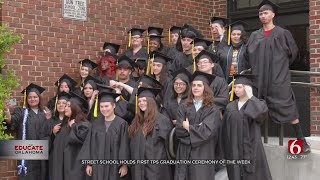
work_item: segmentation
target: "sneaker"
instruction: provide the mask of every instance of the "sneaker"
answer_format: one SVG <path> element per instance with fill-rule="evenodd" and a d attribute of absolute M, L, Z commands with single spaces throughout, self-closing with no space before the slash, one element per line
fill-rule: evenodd
<path fill-rule="evenodd" d="M 307 142 L 305 138 L 303 141 L 303 153 L 305 154 L 309 154 L 311 152 L 310 143 Z"/>

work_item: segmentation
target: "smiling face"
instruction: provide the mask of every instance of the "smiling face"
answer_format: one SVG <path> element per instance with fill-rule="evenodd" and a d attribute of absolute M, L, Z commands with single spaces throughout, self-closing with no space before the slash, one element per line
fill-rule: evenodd
<path fill-rule="evenodd" d="M 90 68 L 83 66 L 82 66 L 80 71 L 80 75 L 82 79 L 84 79 L 89 75 L 90 69 Z"/>
<path fill-rule="evenodd" d="M 60 113 L 64 113 L 65 112 L 65 108 L 67 103 L 67 100 L 63 99 L 59 99 L 61 100 L 58 100 L 57 105 L 57 112 Z"/>
<path fill-rule="evenodd" d="M 156 51 L 160 48 L 160 42 L 154 40 L 150 40 L 150 50 L 151 52 Z"/>
<path fill-rule="evenodd" d="M 70 118 L 72 114 L 71 108 L 71 104 L 69 100 L 66 104 L 65 109 L 65 116 Z"/>
<path fill-rule="evenodd" d="M 100 111 L 104 117 L 110 117 L 114 114 L 115 104 L 116 103 L 108 102 L 101 102 L 100 105 Z"/>
<path fill-rule="evenodd" d="M 208 58 L 204 58 L 200 59 L 197 63 L 197 64 L 199 71 L 210 74 L 212 74 L 212 70 L 214 66 L 214 62 L 213 64 Z"/>
<path fill-rule="evenodd" d="M 202 98 L 204 93 L 204 85 L 202 81 L 196 80 L 192 82 L 192 93 L 194 97 Z"/>
<path fill-rule="evenodd" d="M 241 30 L 233 30 L 231 33 L 231 42 L 235 45 L 239 44 L 241 41 Z"/>
<path fill-rule="evenodd" d="M 160 75 L 161 72 L 163 68 L 163 64 L 161 63 L 155 62 L 153 63 L 154 73 L 156 75 Z"/>
<path fill-rule="evenodd" d="M 27 102 L 30 108 L 38 108 L 38 106 L 40 102 L 40 97 L 34 92 L 30 92 L 27 96 Z"/>
<path fill-rule="evenodd" d="M 83 92 L 84 92 L 85 97 L 90 98 L 91 98 L 92 95 L 94 90 L 93 89 L 92 85 L 88 83 L 87 83 L 84 88 Z"/>
<path fill-rule="evenodd" d="M 194 49 L 194 57 L 195 57 L 203 50 L 204 50 L 203 46 L 195 46 Z"/>
<path fill-rule="evenodd" d="M 145 97 L 140 97 L 142 98 L 138 98 L 138 107 L 139 107 L 141 111 L 145 112 L 147 109 L 147 98 Z"/>
<path fill-rule="evenodd" d="M 177 94 L 181 94 L 185 93 L 185 92 L 187 88 L 187 84 L 183 81 L 181 79 L 177 79 L 175 80 L 173 86 L 174 84 L 174 89 Z"/>

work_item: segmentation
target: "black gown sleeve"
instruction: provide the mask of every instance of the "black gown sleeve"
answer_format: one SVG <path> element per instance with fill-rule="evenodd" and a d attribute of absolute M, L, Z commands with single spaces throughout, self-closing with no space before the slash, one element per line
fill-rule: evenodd
<path fill-rule="evenodd" d="M 121 129 L 120 133 L 121 135 L 119 151 L 119 159 L 122 160 L 126 160 L 130 159 L 130 152 L 129 145 L 128 128 L 128 124 L 126 122 L 121 124 Z"/>
<path fill-rule="evenodd" d="M 268 112 L 268 108 L 264 100 L 257 99 L 254 95 L 252 98 L 248 100 L 247 104 L 244 110 L 244 114 L 249 117 L 249 118 L 254 119 L 260 123 L 263 119 L 260 117 L 263 117 Z"/>
<path fill-rule="evenodd" d="M 91 128 L 91 124 L 88 122 L 82 122 L 78 123 L 74 123 L 71 127 L 71 129 L 69 135 L 69 143 L 72 144 L 83 144 L 89 131 Z"/>
<path fill-rule="evenodd" d="M 24 109 L 20 107 L 17 108 L 13 110 L 15 111 L 11 114 L 11 121 L 10 126 L 11 130 L 15 131 L 16 130 L 17 130 L 20 124 L 21 122 L 22 124 L 23 119 Z"/>

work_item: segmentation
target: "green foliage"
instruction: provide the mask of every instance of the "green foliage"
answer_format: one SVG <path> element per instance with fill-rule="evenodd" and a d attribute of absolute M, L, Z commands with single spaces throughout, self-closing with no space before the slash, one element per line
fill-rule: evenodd
<path fill-rule="evenodd" d="M 13 71 L 9 69 L 6 68 L 6 73 L 2 72 L 0 75 L 0 140 L 10 139 L 14 138 L 12 136 L 5 133 L 6 128 L 5 123 L 5 118 L 3 110 L 5 105 L 5 101 L 8 100 L 11 94 L 12 90 L 18 87 L 18 80 Z M 13 48 L 12 48 L 15 44 L 20 42 L 23 36 L 14 34 L 13 31 L 9 29 L 7 25 L 3 25 L 1 26 L 0 27 L 0 71 L 5 67 L 6 63 L 5 58 L 7 55 Z"/>

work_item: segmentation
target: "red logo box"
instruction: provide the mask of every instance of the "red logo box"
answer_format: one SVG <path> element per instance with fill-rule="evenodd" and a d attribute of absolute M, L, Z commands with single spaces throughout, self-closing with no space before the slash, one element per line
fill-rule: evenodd
<path fill-rule="evenodd" d="M 288 143 L 288 153 L 291 154 L 302 154 L 303 152 L 303 141 L 301 140 L 289 140 Z"/>

